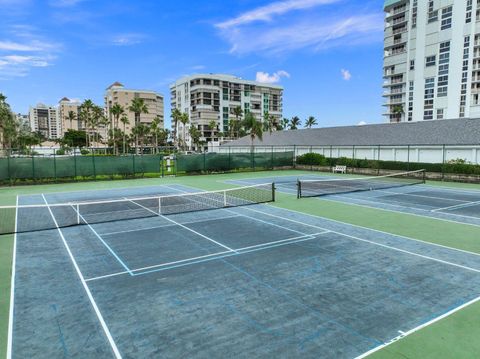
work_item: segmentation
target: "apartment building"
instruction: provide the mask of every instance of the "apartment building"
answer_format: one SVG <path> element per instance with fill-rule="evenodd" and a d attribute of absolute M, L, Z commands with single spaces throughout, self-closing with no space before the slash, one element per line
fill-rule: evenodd
<path fill-rule="evenodd" d="M 148 110 L 148 114 L 141 114 L 140 119 L 141 123 L 151 124 L 153 120 L 157 117 L 160 119 L 160 127 L 164 128 L 164 99 L 162 95 L 153 91 L 143 90 L 126 89 L 121 83 L 115 82 L 107 88 L 104 96 L 106 116 L 112 121 L 113 117 L 110 110 L 114 104 L 120 104 L 125 110 L 125 114 L 128 118 L 129 122 L 126 126 L 125 129 L 127 133 L 131 133 L 131 129 L 135 126 L 135 117 L 134 113 L 128 110 L 134 98 L 140 98 L 144 100 Z M 118 124 L 119 127 L 123 130 L 123 124 Z"/>
<path fill-rule="evenodd" d="M 59 101 L 57 109 L 58 121 L 60 123 L 62 131 L 62 137 L 69 129 L 78 130 L 85 130 L 85 126 L 81 120 L 79 116 L 81 103 L 77 101 L 64 97 Z M 71 112 L 74 116 L 69 116 Z"/>
<path fill-rule="evenodd" d="M 385 116 L 389 122 L 398 122 L 480 117 L 480 0 L 386 0 L 384 6 L 385 13 L 384 66 L 384 78 Z"/>
<path fill-rule="evenodd" d="M 233 112 L 236 107 L 241 107 L 243 113 L 250 112 L 254 114 L 258 120 L 263 120 L 265 112 L 274 117 L 278 122 L 282 117 L 282 103 L 283 87 L 245 80 L 234 76 L 219 74 L 198 74 L 179 79 L 170 86 L 171 98 L 171 107 L 189 115 L 189 122 L 184 132 L 182 123 L 177 123 L 177 128 L 173 129 L 180 139 L 186 132 L 185 141 L 188 147 L 192 148 L 192 142 L 188 132 L 190 126 L 196 126 L 202 135 L 200 139 L 206 149 L 208 143 L 220 141 L 219 134 L 227 134 L 229 119 L 235 118 Z M 217 124 L 217 128 L 211 129 L 210 123 L 213 119 Z"/>
<path fill-rule="evenodd" d="M 40 103 L 35 106 L 31 106 L 29 110 L 29 117 L 31 130 L 34 132 L 39 132 L 43 134 L 47 139 L 55 139 L 60 138 L 62 134 L 60 121 L 58 120 L 57 113 L 57 108 L 53 106 L 48 106 L 44 104 Z"/>

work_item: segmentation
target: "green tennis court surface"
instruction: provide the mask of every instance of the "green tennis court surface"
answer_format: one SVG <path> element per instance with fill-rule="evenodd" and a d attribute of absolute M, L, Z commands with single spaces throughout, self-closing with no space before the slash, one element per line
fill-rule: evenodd
<path fill-rule="evenodd" d="M 223 357 L 229 355 L 241 357 L 314 357 L 351 358 L 369 354 L 378 358 L 431 357 L 471 357 L 480 350 L 476 339 L 480 333 L 475 317 L 480 313 L 477 301 L 480 295 L 480 228 L 474 225 L 369 206 L 361 207 L 346 200 L 309 198 L 299 200 L 289 189 L 289 178 L 331 178 L 309 172 L 277 171 L 164 179 L 73 184 L 4 189 L 0 190 L 3 205 L 14 204 L 18 195 L 17 226 L 25 225 L 26 230 L 16 234 L 14 305 L 9 342 L 4 325 L 4 344 L 12 357 Z M 475 202 L 476 191 L 465 188 L 448 189 L 428 185 L 409 186 L 427 196 L 449 193 L 451 200 Z M 231 181 L 243 186 L 269 182 L 273 178 L 277 181 L 276 202 L 266 204 L 271 187 L 265 186 L 253 197 L 220 190 L 232 187 Z M 1 237 L 2 255 L 10 259 L 13 235 Z M 86 202 L 102 203 L 77 212 L 77 205 Z M 45 228 L 33 232 L 27 230 L 40 222 Z M 2 318 L 8 318 L 8 306 L 6 302 L 2 307 Z M 214 195 L 199 195 L 204 190 L 217 190 Z M 4 265 L 1 276 L 8 277 L 9 269 Z M 66 203 L 71 205 L 68 211 L 57 205 Z M 375 190 L 365 194 L 381 196 Z M 67 225 L 73 219 L 82 223 Z M 403 194 L 404 187 L 395 189 Z"/>

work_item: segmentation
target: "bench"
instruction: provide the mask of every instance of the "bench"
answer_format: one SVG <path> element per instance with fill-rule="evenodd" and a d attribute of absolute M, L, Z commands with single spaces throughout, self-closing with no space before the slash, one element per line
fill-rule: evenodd
<path fill-rule="evenodd" d="M 347 166 L 341 165 L 336 165 L 336 166 L 332 168 L 332 172 L 335 173 L 341 173 L 345 174 L 347 169 Z"/>

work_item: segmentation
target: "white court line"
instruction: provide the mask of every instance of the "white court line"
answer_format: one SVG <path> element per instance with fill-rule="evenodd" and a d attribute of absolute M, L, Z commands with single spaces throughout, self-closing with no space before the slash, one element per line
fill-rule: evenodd
<path fill-rule="evenodd" d="M 442 260 L 437 258 L 424 255 L 395 247 L 379 243 L 358 237 L 350 235 L 336 231 L 330 230 L 330 232 L 334 233 L 359 241 L 367 243 L 385 248 L 396 251 L 408 254 L 437 262 L 456 267 L 475 272 L 480 274 L 480 269 L 477 269 L 451 262 Z M 245 209 L 256 212 L 260 213 L 280 219 L 284 220 L 298 223 L 302 223 L 302 222 L 281 216 L 276 215 L 250 208 L 245 208 Z M 324 230 L 328 230 L 326 228 L 314 225 L 303 223 L 304 225 Z"/>
<path fill-rule="evenodd" d="M 122 260 L 95 230 L 76 209 L 74 206 L 72 206 L 75 211 L 78 215 L 87 225 L 94 234 L 102 243 L 116 259 L 121 265 L 128 272 L 132 275 L 131 271 L 129 268 Z"/>
<path fill-rule="evenodd" d="M 410 330 L 406 332 L 401 332 L 401 335 L 398 336 L 385 343 L 378 346 L 356 357 L 355 359 L 362 359 L 394 343 L 399 340 L 416 332 L 457 312 L 463 309 L 468 306 L 480 301 L 480 296 L 472 300 L 457 307 L 433 319 Z"/>
<path fill-rule="evenodd" d="M 17 194 L 16 199 L 15 224 L 15 228 L 13 248 L 12 265 L 11 283 L 10 294 L 10 300 L 9 317 L 8 328 L 7 349 L 7 353 L 6 358 L 11 359 L 12 355 L 13 345 L 13 335 L 14 297 L 15 286 L 16 266 L 16 253 L 17 241 L 18 219 L 18 207 L 19 199 Z"/>
<path fill-rule="evenodd" d="M 376 206 L 367 205 L 363 205 L 359 203 L 354 203 L 340 200 L 339 198 L 324 198 L 317 198 L 318 200 L 322 200 L 326 201 L 346 204 L 356 206 L 367 208 L 380 210 L 395 213 L 401 213 L 406 215 L 410 215 L 423 218 L 430 219 L 458 224 L 480 227 L 480 224 L 471 223 L 458 221 L 451 219 L 435 217 L 431 215 L 423 215 L 415 213 L 405 211 L 389 209 Z M 418 207 L 415 207 L 384 202 L 378 202 L 357 197 L 348 196 L 344 194 L 342 194 L 338 197 L 347 199 L 360 201 L 377 204 L 381 204 L 408 209 L 423 211 L 429 213 L 433 210 L 429 210 Z M 480 217 L 467 216 L 453 213 L 442 213 L 440 214 L 451 216 L 474 219 L 480 220 Z M 405 203 L 403 202 L 390 200 L 388 201 L 399 203 Z"/>
<path fill-rule="evenodd" d="M 303 235 L 307 236 L 309 234 L 292 229 L 289 228 L 284 226 L 269 222 L 253 217 L 237 212 L 227 208 L 219 208 L 222 210 L 226 211 L 230 213 L 236 214 L 243 217 L 253 220 L 261 222 L 265 224 L 281 228 L 285 230 Z M 169 188 L 185 193 L 189 193 L 189 192 L 177 188 L 173 188 L 169 187 Z"/>
<path fill-rule="evenodd" d="M 476 194 L 474 195 L 480 194 L 480 190 L 473 188 L 468 189 L 466 188 L 457 188 L 445 186 L 437 186 L 429 184 L 423 184 L 422 186 L 433 188 L 439 190 L 446 190 L 454 192 L 459 192 L 463 193 Z"/>
<path fill-rule="evenodd" d="M 172 227 L 177 225 L 172 223 L 173 224 L 167 224 L 161 225 L 142 228 L 127 230 L 113 232 L 101 233 L 102 236 L 118 234 L 125 233 L 133 232 L 137 232 L 155 229 L 167 227 Z M 240 217 L 240 215 L 236 215 L 232 216 L 226 216 L 222 217 L 199 220 L 194 221 L 182 222 L 182 224 L 190 224 L 201 223 L 210 221 L 227 219 L 231 218 Z"/>
<path fill-rule="evenodd" d="M 402 195 L 420 197 L 431 199 L 435 199 L 447 201 L 453 201 L 466 203 L 470 203 L 471 201 L 456 199 L 433 196 L 415 194 L 415 191 L 410 193 L 398 192 L 387 190 L 380 190 L 382 189 L 374 191 L 379 192 L 385 193 Z"/>
<path fill-rule="evenodd" d="M 278 245 L 287 245 L 293 242 L 293 244 L 298 243 L 300 239 L 307 240 L 311 240 L 315 239 L 315 236 L 330 233 L 329 229 L 324 231 L 315 233 L 308 235 L 289 238 L 282 240 L 274 241 L 235 249 L 238 253 L 233 253 L 230 251 L 223 251 L 201 256 L 193 257 L 181 260 L 175 261 L 144 267 L 133 269 L 132 272 L 138 272 L 150 269 L 160 268 L 178 264 L 186 263 L 186 265 L 192 264 L 196 264 L 199 259 L 205 259 L 211 257 L 220 256 L 225 254 L 238 255 L 242 255 L 250 252 L 254 249 L 269 249 L 269 246 Z M 127 271 L 123 271 L 86 279 L 86 282 L 107 278 L 120 275 L 127 274 Z M 140 273 L 134 275 L 141 275 L 146 273 Z M 223 256 L 217 259 L 225 258 Z"/>
<path fill-rule="evenodd" d="M 456 209 L 468 207 L 473 206 L 480 204 L 480 201 L 476 201 L 474 202 L 470 202 L 456 205 L 440 208 L 435 209 L 431 210 L 433 212 L 447 210 L 452 209 Z"/>
<path fill-rule="evenodd" d="M 202 234 L 169 218 L 153 211 L 150 209 L 140 204 L 133 201 L 134 200 L 128 200 L 131 202 L 141 207 L 142 207 L 158 216 L 167 220 L 179 226 L 208 240 L 230 251 L 236 252 L 235 250 Z"/>
<path fill-rule="evenodd" d="M 398 234 L 391 233 L 380 230 L 349 223 L 344 222 L 329 218 L 319 216 L 291 209 L 287 209 L 269 204 L 265 204 L 281 210 L 289 211 L 297 213 L 311 217 L 330 221 L 367 230 L 389 235 L 391 235 L 409 240 L 426 244 L 443 248 L 468 254 L 478 256 L 480 256 L 480 253 L 473 252 L 443 245 L 414 238 Z M 421 215 L 386 209 L 373 207 L 354 203 L 351 203 L 351 205 L 357 206 L 365 208 L 372 208 L 386 211 L 394 213 L 398 213 L 436 220 L 440 221 L 444 221 L 466 225 L 474 226 L 478 227 L 478 225 L 450 220 L 446 219 L 442 219 L 434 217 Z M 324 198 L 319 198 L 316 200 L 328 201 L 337 203 L 341 203 L 345 204 L 345 202 Z M 189 187 L 195 190 L 195 188 L 185 185 L 181 185 L 184 187 Z M 297 223 L 305 224 L 301 222 Z"/>
<path fill-rule="evenodd" d="M 117 359 L 121 359 L 122 357 L 113 338 L 107 325 L 94 299 L 79 267 L 69 247 L 61 229 L 60 228 L 54 216 L 43 193 L 42 196 L 58 231 L 60 236 L 67 251 L 74 267 L 95 312 L 105 334 L 110 344 L 112 350 L 114 354 Z"/>

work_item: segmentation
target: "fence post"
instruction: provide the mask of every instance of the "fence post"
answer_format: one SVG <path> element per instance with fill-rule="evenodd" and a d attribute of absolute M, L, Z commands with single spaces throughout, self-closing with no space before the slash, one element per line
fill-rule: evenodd
<path fill-rule="evenodd" d="M 133 154 L 132 155 L 132 164 L 133 174 L 133 178 L 136 178 L 136 170 L 135 155 L 136 157 L 135 153 Z"/>
<path fill-rule="evenodd" d="M 8 177 L 10 185 L 12 185 L 11 170 L 10 158 L 11 154 L 11 149 L 7 150 L 7 161 Z"/>
<path fill-rule="evenodd" d="M 96 182 L 96 172 L 95 159 L 95 155 L 93 151 L 92 154 L 92 161 L 93 167 L 94 179 Z"/>
<path fill-rule="evenodd" d="M 255 147 L 252 147 L 251 156 L 251 163 L 254 173 L 255 171 Z"/>
<path fill-rule="evenodd" d="M 407 171 L 410 171 L 410 145 L 407 145 Z"/>
<path fill-rule="evenodd" d="M 274 147 L 272 144 L 271 149 L 271 168 L 273 171 L 274 167 Z"/>
<path fill-rule="evenodd" d="M 36 182 L 35 169 L 34 157 L 33 153 L 31 154 L 32 158 L 32 176 L 34 181 Z"/>
<path fill-rule="evenodd" d="M 329 155 L 330 159 L 329 163 L 330 165 L 330 172 L 332 171 L 333 163 L 332 155 L 333 153 L 333 147 L 334 146 L 330 145 L 330 157 Z"/>
<path fill-rule="evenodd" d="M 203 170 L 205 173 L 206 169 L 206 152 L 204 152 L 203 155 Z"/>
<path fill-rule="evenodd" d="M 231 146 L 229 146 L 228 149 L 228 170 L 231 171 Z"/>
<path fill-rule="evenodd" d="M 76 152 L 74 148 L 74 180 L 78 179 L 77 178 L 77 163 Z"/>
<path fill-rule="evenodd" d="M 381 147 L 382 146 L 378 145 L 377 150 L 378 151 L 377 156 L 377 177 L 380 173 L 380 153 Z"/>
<path fill-rule="evenodd" d="M 163 179 L 164 175 L 164 156 L 160 154 L 159 157 L 160 155 L 160 166 L 161 176 Z M 158 147 L 157 150 L 158 152 Z"/>
<path fill-rule="evenodd" d="M 55 150 L 53 150 L 54 152 L 54 173 L 55 183 L 57 183 L 57 169 L 56 158 L 56 154 Z"/>
<path fill-rule="evenodd" d="M 442 181 L 444 181 L 445 173 L 445 169 L 446 151 L 445 145 L 446 144 L 442 145 Z"/>

